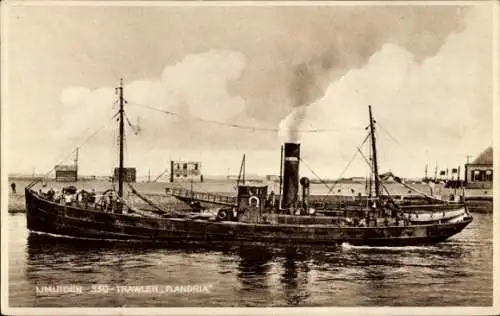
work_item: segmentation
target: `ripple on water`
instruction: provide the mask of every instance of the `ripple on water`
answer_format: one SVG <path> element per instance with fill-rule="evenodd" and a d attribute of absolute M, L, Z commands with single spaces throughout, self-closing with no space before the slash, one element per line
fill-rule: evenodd
<path fill-rule="evenodd" d="M 218 249 L 172 247 L 165 249 L 113 246 L 78 244 L 54 238 L 27 237 L 24 216 L 9 216 L 9 254 L 9 288 L 10 302 L 17 306 L 128 306 L 132 307 L 151 306 L 362 306 L 418 306 L 463 305 L 486 306 L 492 304 L 492 260 L 491 215 L 477 214 L 473 225 L 449 241 L 434 246 L 402 247 L 369 247 L 346 245 L 331 249 L 290 249 L 255 247 L 230 247 Z M 211 293 L 186 295 L 147 295 L 131 294 L 119 296 L 63 295 L 36 296 L 34 288 L 35 284 L 77 284 L 149 285 L 158 284 L 168 285 L 213 284 Z"/>

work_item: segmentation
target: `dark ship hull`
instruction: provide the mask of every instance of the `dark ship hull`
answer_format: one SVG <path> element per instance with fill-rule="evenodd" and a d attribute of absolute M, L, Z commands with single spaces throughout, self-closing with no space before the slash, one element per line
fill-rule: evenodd
<path fill-rule="evenodd" d="M 97 203 L 95 193 L 87 193 L 72 186 L 63 188 L 62 192 L 64 204 L 54 201 L 54 192 L 52 188 L 48 193 L 37 192 L 32 189 L 36 182 L 31 183 L 25 190 L 27 217 L 27 228 L 31 231 L 101 241 L 133 241 L 157 244 L 182 243 L 215 244 L 219 243 L 256 244 L 309 245 L 332 246 L 342 244 L 378 246 L 402 246 L 426 244 L 441 242 L 462 231 L 473 220 L 466 210 L 451 213 L 444 209 L 438 213 L 416 211 L 413 217 L 397 206 L 385 204 L 380 197 L 381 183 L 377 168 L 375 137 L 371 107 L 369 107 L 371 144 L 373 157 L 371 166 L 375 182 L 374 198 L 366 207 L 358 206 L 337 216 L 317 215 L 309 203 L 310 189 L 308 177 L 299 178 L 300 144 L 288 142 L 282 145 L 280 171 L 281 177 L 279 202 L 275 203 L 274 192 L 268 193 L 268 186 L 247 184 L 238 182 L 236 199 L 229 197 L 217 197 L 213 194 L 199 195 L 197 201 L 216 202 L 227 207 L 219 209 L 216 217 L 199 212 L 195 215 L 164 210 L 141 195 L 130 185 L 132 192 L 156 210 L 146 214 L 129 206 L 123 197 L 124 170 L 123 165 L 124 131 L 124 113 L 123 82 L 118 89 L 120 97 L 119 125 L 120 157 L 118 172 L 118 192 L 111 189 L 105 191 Z M 299 182 L 302 187 L 301 201 L 299 199 Z M 245 169 L 243 160 L 240 174 Z M 197 210 L 202 206 L 194 205 Z"/>
<path fill-rule="evenodd" d="M 315 245 L 338 245 L 344 243 L 355 245 L 386 246 L 402 246 L 428 244 L 441 242 L 462 231 L 473 219 L 469 216 L 451 222 L 415 225 L 381 226 L 359 227 L 331 224 L 336 220 L 332 217 L 322 216 L 298 216 L 270 214 L 269 223 L 249 223 L 234 221 L 222 221 L 181 218 L 149 217 L 125 214 L 108 213 L 96 208 L 80 206 L 68 206 L 46 200 L 30 189 L 26 189 L 27 227 L 31 231 L 81 238 L 88 238 L 98 240 L 120 240 L 144 242 L 157 244 L 180 243 L 203 243 L 207 244 L 218 243 L 254 244 Z"/>

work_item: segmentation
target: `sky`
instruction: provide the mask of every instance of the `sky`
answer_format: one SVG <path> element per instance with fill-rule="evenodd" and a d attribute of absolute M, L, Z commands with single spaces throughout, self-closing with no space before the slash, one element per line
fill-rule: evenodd
<path fill-rule="evenodd" d="M 408 177 L 423 176 L 425 165 L 452 168 L 465 163 L 468 155 L 473 158 L 493 143 L 492 26 L 492 2 L 473 6 L 433 5 L 231 6 L 157 6 L 89 6 L 9 5 L 4 21 L 6 39 L 3 80 L 7 167 L 10 173 L 48 172 L 57 162 L 71 163 L 73 149 L 79 145 L 79 167 L 82 174 L 108 175 L 117 163 L 117 122 L 111 117 L 118 111 L 115 90 L 123 77 L 127 116 L 125 165 L 137 167 L 139 176 L 162 173 L 172 159 L 202 161 L 204 174 L 237 174 L 243 152 L 247 158 L 247 173 L 279 174 L 280 145 L 285 141 L 300 141 L 302 156 L 301 174 L 314 177 L 366 176 L 368 169 L 362 157 L 357 154 L 347 171 L 343 172 L 365 137 L 370 104 L 375 117 L 380 170 Z M 252 129 L 237 128 L 212 122 L 256 127 Z"/>

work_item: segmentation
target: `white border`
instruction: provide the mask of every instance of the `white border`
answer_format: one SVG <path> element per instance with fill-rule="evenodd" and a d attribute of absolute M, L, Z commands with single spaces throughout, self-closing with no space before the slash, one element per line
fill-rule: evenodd
<path fill-rule="evenodd" d="M 152 1 L 148 0 L 140 1 L 122 1 L 118 0 L 114 1 L 106 0 L 101 1 L 89 0 L 74 1 L 72 0 L 65 1 L 41 0 L 21 1 L 23 0 L 8 0 L 3 3 L 12 6 L 104 6 L 108 7 L 123 6 L 154 6 L 161 7 L 176 6 L 199 7 L 228 6 L 234 7 L 257 6 L 345 6 L 357 6 L 361 5 L 368 6 L 398 6 L 405 5 L 418 6 L 441 5 L 456 6 L 465 5 L 469 6 L 480 5 L 484 5 L 495 2 L 494 0 L 476 1 L 451 1 L 447 0 L 435 1 L 430 0 L 426 1 L 417 0 L 411 1 L 326 1 L 205 1 L 166 1 L 162 0 Z"/>
<path fill-rule="evenodd" d="M 1 300 L 2 314 L 15 315 L 59 315 L 63 314 L 80 315 L 108 315 L 112 314 L 127 315 L 161 314 L 176 315 L 204 315 L 208 314 L 223 315 L 260 315 L 264 314 L 282 315 L 314 313 L 320 315 L 359 315 L 360 313 L 374 315 L 484 315 L 492 315 L 500 313 L 499 305 L 500 297 L 498 290 L 500 284 L 497 271 L 499 266 L 497 234 L 500 212 L 497 206 L 500 179 L 495 171 L 494 194 L 493 235 L 493 307 L 334 307 L 330 308 L 320 307 L 254 308 L 208 308 L 204 307 L 194 308 L 13 308 L 8 306 L 8 231 L 7 227 L 8 217 L 8 174 L 3 150 L 1 150 L 1 224 L 1 250 L 1 288 Z M 336 2 L 320 1 L 282 1 L 278 2 L 256 1 L 240 1 L 236 2 L 226 1 L 194 2 L 176 1 L 167 2 L 159 1 L 4 1 L 0 3 L 2 11 L 1 19 L 2 23 L 1 34 L 1 90 L 0 127 L 2 148 L 7 138 L 5 125 L 7 109 L 6 104 L 8 58 L 7 53 L 8 38 L 6 29 L 9 7 L 16 6 L 192 6 L 335 6 L 369 5 L 374 6 L 411 5 L 491 5 L 493 17 L 493 65 L 492 74 L 493 90 L 494 152 L 494 165 L 498 166 L 500 161 L 499 142 L 500 128 L 498 121 L 500 115 L 499 92 L 499 77 L 500 71 L 498 59 L 499 53 L 499 20 L 500 4 L 496 0 L 485 1 L 396 1 L 392 2 L 382 1 L 340 1 Z"/>
<path fill-rule="evenodd" d="M 499 65 L 500 47 L 500 2 L 493 2 L 492 14 L 493 16 L 493 28 L 492 63 L 492 76 L 493 98 L 493 126 L 494 136 L 493 140 L 494 144 L 493 150 L 494 154 L 494 174 L 495 180 L 493 186 L 493 203 L 494 209 L 492 230 L 493 228 L 493 305 L 496 309 L 496 314 L 499 314 L 500 294 L 498 290 L 500 287 L 500 280 L 498 276 L 499 266 L 499 251 L 498 228 L 500 225 L 500 211 L 498 205 L 500 181 L 498 173 L 498 168 L 500 161 L 500 154 L 499 150 L 500 146 L 500 126 L 499 122 L 500 116 L 500 96 L 499 92 L 500 86 L 500 69 Z"/>

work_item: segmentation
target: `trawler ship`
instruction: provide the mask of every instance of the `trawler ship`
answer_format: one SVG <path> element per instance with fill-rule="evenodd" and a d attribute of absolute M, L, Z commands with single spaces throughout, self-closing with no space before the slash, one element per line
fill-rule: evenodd
<path fill-rule="evenodd" d="M 99 200 L 93 202 L 86 199 L 87 192 L 76 189 L 83 199 L 63 204 L 49 196 L 34 189 L 36 183 L 32 183 L 25 188 L 27 215 L 27 227 L 30 231 L 53 234 L 59 236 L 112 241 L 138 241 L 156 244 L 187 243 L 215 244 L 220 243 L 297 245 L 322 245 L 329 246 L 347 243 L 354 245 L 398 246 L 438 243 L 443 241 L 460 232 L 472 222 L 472 218 L 467 211 L 450 213 L 444 210 L 442 216 L 432 212 L 418 219 L 409 217 L 394 203 L 389 203 L 379 196 L 381 183 L 378 175 L 373 116 L 369 106 L 370 134 L 373 151 L 372 163 L 376 193 L 366 207 L 355 206 L 345 210 L 339 215 L 318 214 L 308 203 L 310 181 L 306 178 L 299 178 L 300 144 L 291 142 L 285 143 L 282 148 L 282 180 L 278 202 L 271 198 L 266 185 L 240 183 L 237 187 L 237 198 L 227 198 L 226 204 L 215 212 L 181 212 L 164 209 L 144 196 L 129 184 L 131 192 L 149 204 L 155 210 L 151 212 L 141 211 L 126 203 L 123 192 L 124 176 L 123 159 L 124 137 L 124 111 L 123 84 L 118 88 L 120 107 L 118 113 L 120 146 L 119 153 L 118 192 L 112 189 L 105 192 Z M 298 199 L 299 183 L 302 188 L 302 201 Z"/>

